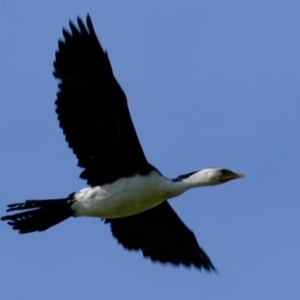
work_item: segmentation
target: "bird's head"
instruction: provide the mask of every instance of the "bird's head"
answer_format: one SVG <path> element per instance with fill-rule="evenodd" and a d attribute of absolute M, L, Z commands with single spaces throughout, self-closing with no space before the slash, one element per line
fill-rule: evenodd
<path fill-rule="evenodd" d="M 189 183 L 193 186 L 211 186 L 221 184 L 227 182 L 231 180 L 245 177 L 245 175 L 240 173 L 236 173 L 227 169 L 223 168 L 206 168 L 208 169 L 203 169 L 199 171 L 180 176 L 178 179 L 184 182 Z"/>

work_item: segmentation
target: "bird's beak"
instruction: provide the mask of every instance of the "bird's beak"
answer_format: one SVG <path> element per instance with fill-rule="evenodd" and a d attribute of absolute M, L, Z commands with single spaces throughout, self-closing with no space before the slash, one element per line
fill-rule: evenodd
<path fill-rule="evenodd" d="M 220 176 L 220 182 L 223 183 L 228 181 L 231 180 L 245 177 L 245 175 L 243 174 L 232 173 L 228 174 L 225 174 Z"/>

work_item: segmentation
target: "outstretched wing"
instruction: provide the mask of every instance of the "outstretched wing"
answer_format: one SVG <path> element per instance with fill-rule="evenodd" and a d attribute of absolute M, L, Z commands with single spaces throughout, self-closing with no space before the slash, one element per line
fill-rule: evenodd
<path fill-rule="evenodd" d="M 203 268 L 210 271 L 215 269 L 209 258 L 204 251 L 200 248 L 194 235 L 179 218 L 167 201 L 166 201 L 156 207 L 142 213 L 133 216 L 115 219 L 106 219 L 105 222 L 111 224 L 111 229 L 114 237 L 128 250 L 142 250 L 144 256 L 149 257 L 153 261 L 158 261 L 164 263 L 171 263 L 177 265 L 182 264 L 186 266 L 193 265 L 199 269 Z"/>
<path fill-rule="evenodd" d="M 120 86 L 114 77 L 107 53 L 102 48 L 95 33 L 91 19 L 87 15 L 86 25 L 78 18 L 78 28 L 70 22 L 70 32 L 63 29 L 64 41 L 59 41 L 54 64 L 54 76 L 60 80 L 56 103 L 59 124 L 63 131 L 69 146 L 77 157 L 79 166 L 85 169 L 80 176 L 93 186 L 112 182 L 121 177 L 131 176 L 135 174 L 146 174 L 154 168 L 147 162 L 133 125 L 128 108 L 126 97 Z"/>

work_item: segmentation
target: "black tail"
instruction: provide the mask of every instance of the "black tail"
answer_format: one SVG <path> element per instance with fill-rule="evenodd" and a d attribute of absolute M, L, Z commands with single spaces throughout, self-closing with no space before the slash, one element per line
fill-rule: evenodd
<path fill-rule="evenodd" d="M 18 230 L 20 234 L 38 231 L 44 231 L 49 228 L 53 226 L 74 215 L 74 213 L 70 206 L 75 202 L 71 194 L 68 198 L 63 199 L 47 200 L 28 200 L 23 203 L 10 204 L 8 207 L 7 212 L 19 210 L 28 210 L 12 215 L 6 215 L 1 218 L 2 221 L 9 221 L 8 223 L 14 230 Z"/>

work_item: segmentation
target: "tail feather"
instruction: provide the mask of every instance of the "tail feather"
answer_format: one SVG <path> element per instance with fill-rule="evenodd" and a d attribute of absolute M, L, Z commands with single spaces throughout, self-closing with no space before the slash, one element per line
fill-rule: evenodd
<path fill-rule="evenodd" d="M 49 228 L 53 226 L 74 215 L 74 213 L 71 207 L 75 200 L 70 196 L 64 199 L 44 200 L 28 200 L 23 203 L 8 204 L 7 212 L 22 210 L 27 210 L 11 215 L 6 215 L 1 218 L 2 221 L 8 221 L 8 224 L 13 227 L 11 229 L 18 230 L 20 234 L 38 231 L 44 231 Z"/>

